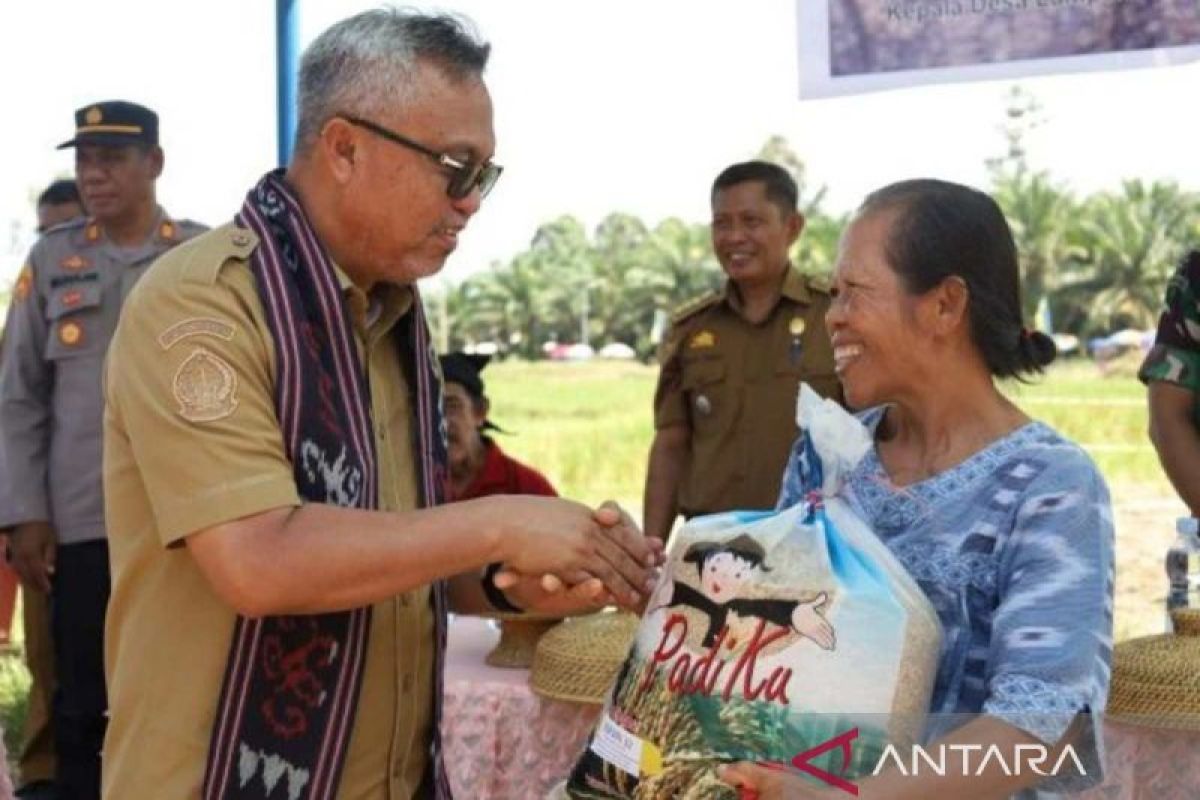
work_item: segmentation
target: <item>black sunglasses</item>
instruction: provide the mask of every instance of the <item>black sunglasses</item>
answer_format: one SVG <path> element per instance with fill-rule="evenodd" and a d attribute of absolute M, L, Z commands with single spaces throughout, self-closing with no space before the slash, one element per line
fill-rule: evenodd
<path fill-rule="evenodd" d="M 353 125 L 360 127 L 385 139 L 425 155 L 450 172 L 447 187 L 447 195 L 452 199 L 458 200 L 467 196 L 475 189 L 479 190 L 481 199 L 486 196 L 494 186 L 503 171 L 502 167 L 489 161 L 479 164 L 468 161 L 464 162 L 434 150 L 369 120 L 350 115 L 337 115 Z"/>

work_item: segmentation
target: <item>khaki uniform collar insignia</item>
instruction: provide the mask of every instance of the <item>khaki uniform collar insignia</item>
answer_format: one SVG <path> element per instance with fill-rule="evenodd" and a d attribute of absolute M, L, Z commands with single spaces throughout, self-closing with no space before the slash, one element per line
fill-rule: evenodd
<path fill-rule="evenodd" d="M 689 349 L 701 349 L 714 347 L 716 343 L 715 335 L 712 331 L 706 330 L 702 330 L 691 337 L 688 346 Z"/>

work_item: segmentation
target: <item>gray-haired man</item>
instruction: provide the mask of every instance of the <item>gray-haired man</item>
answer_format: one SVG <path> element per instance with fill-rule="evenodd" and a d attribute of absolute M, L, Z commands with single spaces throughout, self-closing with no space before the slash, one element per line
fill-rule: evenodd
<path fill-rule="evenodd" d="M 106 797 L 356 798 L 444 797 L 449 794 L 437 747 L 442 651 L 446 607 L 465 612 L 511 606 L 563 610 L 610 599 L 636 604 L 647 592 L 661 554 L 613 506 L 595 510 L 558 498 L 496 497 L 437 507 L 446 476 L 438 375 L 414 281 L 439 270 L 496 177 L 491 101 L 481 77 L 489 49 L 455 18 L 379 9 L 345 20 L 319 36 L 303 57 L 296 157 L 286 171 L 268 174 L 250 192 L 235 221 L 157 264 L 130 299 L 108 362 L 105 472 L 108 509 L 114 521 L 108 667 L 112 716 L 104 753 Z M 554 576 L 571 589 L 551 593 L 543 576 Z"/>

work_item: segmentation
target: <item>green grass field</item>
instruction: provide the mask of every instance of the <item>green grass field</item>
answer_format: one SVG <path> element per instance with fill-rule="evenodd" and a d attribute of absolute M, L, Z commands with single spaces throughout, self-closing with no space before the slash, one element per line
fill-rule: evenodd
<path fill-rule="evenodd" d="M 489 367 L 486 374 L 493 419 L 515 435 L 498 437 L 504 449 L 542 469 L 563 493 L 590 503 L 613 497 L 635 509 L 640 508 L 646 458 L 653 433 L 651 407 L 657 369 L 643 364 L 501 363 Z M 1153 494 L 1169 494 L 1169 487 L 1146 436 L 1147 422 L 1144 388 L 1128 374 L 1105 378 L 1088 362 L 1069 362 L 1055 368 L 1033 384 L 1008 383 L 1002 388 L 1032 416 L 1044 421 L 1086 447 L 1115 491 L 1128 485 Z"/>
<path fill-rule="evenodd" d="M 505 450 L 543 470 L 562 494 L 593 504 L 615 498 L 639 517 L 646 459 L 652 435 L 651 405 L 657 368 L 638 364 L 598 362 L 586 364 L 506 362 L 489 366 L 486 376 L 494 421 L 512 433 L 499 438 Z M 1172 518 L 1183 510 L 1174 497 L 1146 438 L 1147 420 L 1144 390 L 1126 367 L 1105 378 L 1091 363 L 1076 361 L 1057 366 L 1033 385 L 1009 384 L 1003 389 L 1032 416 L 1046 422 L 1088 449 L 1108 481 L 1117 511 L 1118 539 L 1117 639 L 1161 631 L 1162 559 L 1170 539 Z M 15 750 L 29 677 L 17 657 L 0 655 L 0 717 L 11 758 Z"/>

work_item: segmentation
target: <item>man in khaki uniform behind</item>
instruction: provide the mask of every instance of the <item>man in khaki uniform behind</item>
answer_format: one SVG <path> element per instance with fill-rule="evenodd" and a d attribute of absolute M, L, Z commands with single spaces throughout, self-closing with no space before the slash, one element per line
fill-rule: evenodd
<path fill-rule="evenodd" d="M 662 553 L 613 508 L 593 509 L 561 498 L 496 496 L 436 507 L 446 473 L 438 375 L 415 281 L 438 272 L 497 177 L 491 99 L 481 76 L 490 51 L 463 22 L 445 15 L 380 8 L 340 21 L 315 39 L 302 57 L 296 154 L 287 169 L 267 173 L 249 193 L 235 221 L 160 259 L 130 298 L 112 348 L 106 373 L 105 498 L 112 521 L 113 593 L 106 627 L 111 720 L 105 744 L 104 793 L 110 799 L 211 797 L 371 800 L 450 797 L 439 746 L 441 667 L 447 607 L 464 614 L 503 606 L 563 612 L 616 598 L 632 606 L 648 594 Z M 573 588 L 547 592 L 546 574 Z"/>
<path fill-rule="evenodd" d="M 57 681 L 53 709 L 59 797 L 92 800 L 100 794 L 100 748 L 104 737 L 106 701 L 102 658 L 104 617 L 110 582 L 101 478 L 102 364 L 127 294 L 156 257 L 203 230 L 202 226 L 169 217 L 157 203 L 155 186 L 164 164 L 156 114 L 146 107 L 126 101 L 107 101 L 84 106 L 75 113 L 75 136 L 58 147 L 74 149 L 77 184 L 90 217 L 73 219 L 50 229 L 35 244 L 16 284 L 6 325 L 0 383 L 0 440 L 9 468 L 2 488 L 7 497 L 0 505 L 0 526 L 11 526 L 12 563 L 27 591 L 49 593 L 52 600 L 52 633 Z"/>
<path fill-rule="evenodd" d="M 656 431 L 650 453 L 644 499 L 645 534 L 666 540 L 678 515 L 692 516 L 736 509 L 772 509 L 791 444 L 796 437 L 795 410 L 799 384 L 805 381 L 823 396 L 841 398 L 824 317 L 830 301 L 828 287 L 801 274 L 788 262 L 788 251 L 803 229 L 796 184 L 784 169 L 766 162 L 753 161 L 731 165 L 716 178 L 712 190 L 712 239 L 715 252 L 728 279 L 724 288 L 688 303 L 675 314 L 660 352 L 661 368 L 654 404 Z"/>

